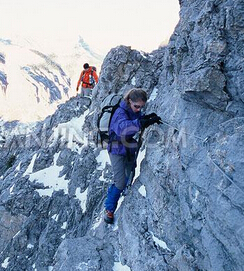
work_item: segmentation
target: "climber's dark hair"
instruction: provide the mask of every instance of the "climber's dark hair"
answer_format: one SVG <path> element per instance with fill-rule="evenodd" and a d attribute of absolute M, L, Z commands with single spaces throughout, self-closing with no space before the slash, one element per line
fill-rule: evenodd
<path fill-rule="evenodd" d="M 83 66 L 84 69 L 88 69 L 89 68 L 89 64 L 87 63 L 86 62 Z"/>
<path fill-rule="evenodd" d="M 130 98 L 133 102 L 136 102 L 140 100 L 144 102 L 145 104 L 147 100 L 147 94 L 144 89 L 138 88 L 134 88 L 130 90 L 125 94 L 124 99 L 128 105 L 129 103 Z"/>

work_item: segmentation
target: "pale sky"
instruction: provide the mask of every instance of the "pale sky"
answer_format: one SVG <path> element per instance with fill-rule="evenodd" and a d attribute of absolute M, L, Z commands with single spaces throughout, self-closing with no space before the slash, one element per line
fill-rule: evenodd
<path fill-rule="evenodd" d="M 155 49 L 157 49 L 159 44 L 171 35 L 179 19 L 179 5 L 178 0 L 77 0 L 0 0 L 0 38 L 10 38 L 16 35 L 20 37 L 30 38 L 34 40 L 40 41 L 47 46 L 59 46 L 56 44 L 73 43 L 78 42 L 78 36 L 82 36 L 88 44 L 105 52 L 119 45 L 125 45 L 130 46 L 134 49 L 150 52 Z"/>

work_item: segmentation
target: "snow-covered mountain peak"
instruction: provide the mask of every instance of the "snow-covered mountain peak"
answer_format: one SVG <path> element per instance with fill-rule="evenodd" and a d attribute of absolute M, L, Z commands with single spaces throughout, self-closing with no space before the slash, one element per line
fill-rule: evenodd
<path fill-rule="evenodd" d="M 44 43 L 34 41 L 31 39 L 23 39 L 16 37 L 13 39 L 0 39 L 0 115 L 5 121 L 19 120 L 23 122 L 30 122 L 43 119 L 47 116 L 53 113 L 57 109 L 57 105 L 64 102 L 75 94 L 76 85 L 84 62 L 88 62 L 95 65 L 99 68 L 103 57 L 96 53 L 87 45 L 84 47 L 76 45 L 71 45 L 67 46 L 67 50 L 62 49 L 62 55 L 59 46 L 56 51 L 50 45 L 50 51 L 45 48 Z"/>
<path fill-rule="evenodd" d="M 27 121 L 41 119 L 45 117 L 56 109 L 56 104 L 69 98 L 68 91 L 69 93 L 70 84 L 68 76 L 58 68 L 58 65 L 53 65 L 53 62 L 34 51 L 27 48 L 13 45 L 9 46 L 4 45 L 4 49 L 1 45 L 0 50 L 1 54 L 4 55 L 4 63 L 0 63 L 0 69 L 3 76 L 5 75 L 5 80 L 1 80 L 2 86 L 2 90 L 0 93 L 0 114 L 4 119 L 9 120 L 20 119 L 18 120 Z"/>

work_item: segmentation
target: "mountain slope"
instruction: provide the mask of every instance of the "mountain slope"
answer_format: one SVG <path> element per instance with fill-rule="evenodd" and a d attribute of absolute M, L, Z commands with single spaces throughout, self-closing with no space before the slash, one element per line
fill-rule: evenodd
<path fill-rule="evenodd" d="M 1 44 L 0 51 L 2 56 L 4 56 L 4 62 L 0 63 L 1 74 L 5 76 L 1 79 L 2 85 L 2 91 L 0 92 L 1 104 L 1 108 L 0 115 L 6 120 L 11 120 L 18 119 L 26 121 L 41 119 L 54 111 L 57 104 L 68 99 L 70 90 L 70 80 L 69 78 L 58 64 L 53 62 L 49 57 L 35 50 L 30 49 L 13 44 Z"/>
<path fill-rule="evenodd" d="M 183 1 L 181 1 L 181 19 L 167 46 L 147 55 L 123 46 L 112 49 L 103 62 L 100 80 L 94 91 L 92 102 L 81 97 L 72 98 L 58 108 L 54 115 L 41 122 L 30 132 L 9 137 L 0 149 L 0 180 L 1 224 L 0 262 L 2 270 L 51 270 L 55 271 L 92 270 L 112 271 L 117 270 L 194 271 L 243 271 L 243 228 L 244 220 L 243 211 L 244 193 L 243 184 L 244 156 L 243 145 L 244 109 L 241 82 L 244 78 L 242 66 L 244 62 L 240 50 L 243 38 L 243 1 Z M 132 87 L 145 88 L 150 98 L 146 109 L 148 113 L 155 112 L 162 117 L 164 124 L 148 128 L 140 154 L 140 174 L 126 197 L 121 198 L 117 212 L 115 225 L 107 226 L 103 221 L 103 204 L 107 189 L 112 179 L 111 168 L 106 150 L 101 150 L 95 145 L 97 112 L 100 107 L 101 99 L 112 92 L 123 93 Z"/>
<path fill-rule="evenodd" d="M 11 120 L 32 121 L 43 119 L 47 116 L 53 113 L 56 109 L 58 104 L 62 103 L 75 94 L 76 85 L 84 62 L 94 63 L 99 69 L 102 57 L 92 51 L 87 45 L 83 49 L 82 44 L 64 52 L 57 57 L 56 53 L 45 51 L 44 46 L 25 40 L 18 39 L 15 41 L 0 39 L 0 84 L 1 88 L 0 95 L 0 115 L 5 120 Z M 44 49 L 45 53 L 40 50 Z"/>

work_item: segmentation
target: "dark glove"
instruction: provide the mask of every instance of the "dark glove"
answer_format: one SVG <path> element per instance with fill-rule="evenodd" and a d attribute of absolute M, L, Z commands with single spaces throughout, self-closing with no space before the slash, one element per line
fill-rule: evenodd
<path fill-rule="evenodd" d="M 153 117 L 156 117 L 158 115 L 156 113 L 153 113 L 143 116 L 144 119 L 149 119 Z"/>
<path fill-rule="evenodd" d="M 144 129 L 150 126 L 151 125 L 156 124 L 154 123 L 160 124 L 162 123 L 161 118 L 158 116 L 153 116 L 155 117 L 147 118 L 142 118 L 140 121 L 141 128 Z"/>

